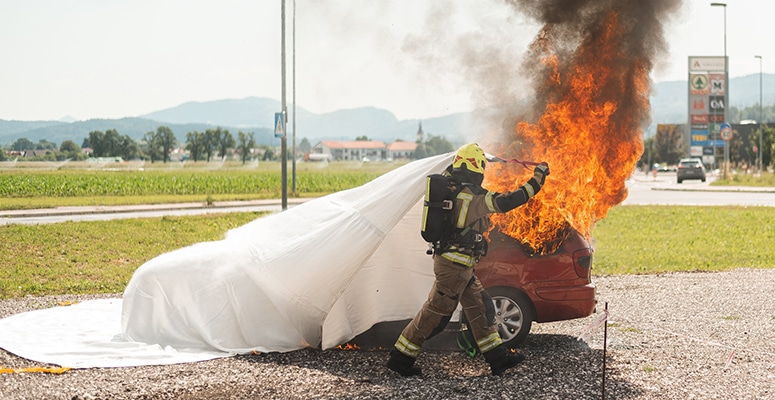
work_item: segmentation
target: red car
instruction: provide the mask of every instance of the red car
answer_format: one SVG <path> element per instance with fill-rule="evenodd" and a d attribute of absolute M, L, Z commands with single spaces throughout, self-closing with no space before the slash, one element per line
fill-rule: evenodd
<path fill-rule="evenodd" d="M 576 231 L 572 231 L 557 250 L 550 254 L 534 256 L 527 255 L 517 241 L 494 230 L 490 235 L 488 254 L 476 265 L 476 274 L 493 300 L 495 311 L 495 318 L 501 338 L 508 347 L 515 348 L 526 339 L 534 321 L 539 323 L 565 320 L 587 317 L 592 314 L 596 306 L 596 288 L 591 279 L 591 269 L 593 249 L 589 242 Z M 362 348 L 390 348 L 409 320 L 380 322 L 350 342 Z M 429 350 L 450 350 L 464 347 L 464 342 L 475 343 L 465 328 L 465 318 L 457 311 L 444 331 L 426 342 L 422 348 Z"/>
<path fill-rule="evenodd" d="M 493 299 L 495 310 L 495 317 L 502 340 L 510 347 L 515 347 L 524 341 L 529 333 L 533 321 L 540 323 L 573 319 L 586 317 L 592 314 L 596 305 L 596 288 L 591 279 L 592 256 L 594 251 L 589 241 L 574 230 L 553 254 L 530 256 L 525 253 L 519 243 L 510 237 L 495 231 L 491 233 L 488 254 L 476 265 L 476 273 L 484 287 Z"/>

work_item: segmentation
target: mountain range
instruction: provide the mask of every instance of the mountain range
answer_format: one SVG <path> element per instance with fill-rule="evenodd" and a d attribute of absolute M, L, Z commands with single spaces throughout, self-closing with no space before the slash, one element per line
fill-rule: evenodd
<path fill-rule="evenodd" d="M 36 143 L 42 139 L 59 144 L 65 140 L 71 140 L 80 145 L 90 132 L 113 129 L 136 140 L 140 140 L 146 132 L 153 131 L 160 126 L 167 126 L 173 131 L 180 142 L 185 141 L 186 133 L 220 127 L 229 130 L 235 137 L 239 131 L 252 132 L 258 144 L 278 145 L 279 141 L 274 135 L 274 113 L 281 109 L 280 101 L 268 98 L 251 97 L 243 99 L 231 99 L 202 102 L 191 102 L 140 116 L 117 119 L 92 119 L 84 121 L 9 121 L 0 119 L 0 145 L 5 146 L 11 144 L 21 137 Z M 342 110 L 321 114 L 315 114 L 297 105 L 295 127 L 297 143 L 306 137 L 313 145 L 321 140 L 353 140 L 359 136 L 390 142 L 395 140 L 414 141 L 421 123 L 424 133 L 444 137 L 452 143 L 463 143 L 469 135 L 479 112 L 457 113 L 435 118 L 400 120 L 388 110 L 370 107 Z M 651 126 L 647 130 L 647 135 L 654 132 L 657 123 L 685 123 L 687 119 L 687 81 L 671 81 L 654 84 L 651 98 L 652 116 Z M 759 74 L 730 79 L 730 104 L 739 108 L 751 106 L 759 103 Z M 763 74 L 763 104 L 775 104 L 775 74 Z M 289 139 L 293 131 L 293 115 L 288 117 L 287 132 Z M 292 114 L 292 105 L 288 105 L 288 112 Z"/>

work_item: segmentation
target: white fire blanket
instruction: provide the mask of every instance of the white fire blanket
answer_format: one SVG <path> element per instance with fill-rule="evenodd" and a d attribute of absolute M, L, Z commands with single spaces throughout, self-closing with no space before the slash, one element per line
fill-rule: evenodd
<path fill-rule="evenodd" d="M 433 281 L 432 263 L 420 234 L 421 203 L 426 175 L 441 172 L 451 161 L 451 153 L 412 162 L 362 186 L 315 199 L 285 211 L 266 216 L 228 232 L 224 240 L 200 243 L 157 256 L 137 269 L 124 292 L 123 299 L 92 300 L 68 307 L 59 307 L 23 313 L 0 320 L 0 348 L 30 360 L 74 368 L 135 366 L 191 362 L 251 352 L 285 352 L 310 347 L 333 348 L 368 330 L 374 323 L 412 318 L 421 306 Z"/>

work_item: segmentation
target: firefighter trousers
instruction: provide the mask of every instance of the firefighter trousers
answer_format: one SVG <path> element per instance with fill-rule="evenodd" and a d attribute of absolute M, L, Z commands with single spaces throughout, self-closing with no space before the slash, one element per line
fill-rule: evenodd
<path fill-rule="evenodd" d="M 435 280 L 427 300 L 418 313 L 402 332 L 395 347 L 404 354 L 413 357 L 417 357 L 424 342 L 441 328 L 441 324 L 446 324 L 457 307 L 459 301 L 469 322 L 469 328 L 477 343 L 483 353 L 502 343 L 493 322 L 487 315 L 483 294 L 484 290 L 472 267 L 468 267 L 456 264 L 436 254 L 434 258 L 434 266 Z"/>

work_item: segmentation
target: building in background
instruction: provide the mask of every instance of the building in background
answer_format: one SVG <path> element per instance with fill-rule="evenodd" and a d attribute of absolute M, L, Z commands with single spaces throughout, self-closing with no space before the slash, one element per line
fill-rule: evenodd
<path fill-rule="evenodd" d="M 308 156 L 308 160 L 323 160 L 350 161 L 356 160 L 365 162 L 374 161 L 379 161 L 406 160 L 413 159 L 417 144 L 413 142 L 407 142 L 397 141 L 390 144 L 386 144 L 381 141 L 336 141 L 324 140 L 316 144 L 312 149 Z"/>

